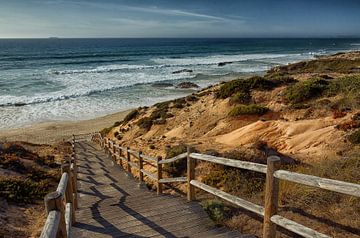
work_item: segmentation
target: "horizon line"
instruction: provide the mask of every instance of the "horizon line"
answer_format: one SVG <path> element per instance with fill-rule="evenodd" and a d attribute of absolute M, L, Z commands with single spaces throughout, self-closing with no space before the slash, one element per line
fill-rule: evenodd
<path fill-rule="evenodd" d="M 360 38 L 360 36 L 286 36 L 262 37 L 258 37 L 254 36 L 254 37 L 249 36 L 241 37 L 62 37 L 50 36 L 48 37 L 0 37 L 0 40 L 18 40 L 25 39 L 23 40 L 30 39 L 28 40 L 35 39 L 47 39 L 51 40 L 64 39 L 353 39 Z"/>

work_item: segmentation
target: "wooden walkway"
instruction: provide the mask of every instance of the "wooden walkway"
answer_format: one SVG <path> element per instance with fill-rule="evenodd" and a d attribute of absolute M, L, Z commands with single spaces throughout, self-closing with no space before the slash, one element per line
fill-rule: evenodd
<path fill-rule="evenodd" d="M 236 231 L 231 231 L 225 228 L 216 227 L 201 207 L 195 202 L 188 202 L 183 198 L 178 196 L 164 195 L 159 195 L 145 188 L 139 187 L 138 182 L 116 165 L 112 161 L 95 143 L 89 142 L 78 142 L 75 147 L 76 153 L 78 157 L 78 180 L 79 208 L 76 212 L 76 222 L 72 230 L 72 237 L 172 237 L 251 237 L 242 235 Z"/>

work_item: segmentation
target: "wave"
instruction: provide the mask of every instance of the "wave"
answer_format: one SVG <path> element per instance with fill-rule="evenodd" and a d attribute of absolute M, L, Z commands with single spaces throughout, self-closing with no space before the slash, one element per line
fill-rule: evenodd
<path fill-rule="evenodd" d="M 168 75 L 168 77 L 161 77 L 161 75 L 153 75 L 151 78 L 151 75 L 142 74 L 137 76 L 142 78 L 136 81 L 126 81 L 121 84 L 115 82 L 109 83 L 105 81 L 99 81 L 93 85 L 90 80 L 86 86 L 91 88 L 84 89 L 81 85 L 73 85 L 73 87 L 69 86 L 67 90 L 59 91 L 52 94 L 47 94 L 43 93 L 36 96 L 16 96 L 8 95 L 0 96 L 0 107 L 15 106 L 23 106 L 44 103 L 60 101 L 78 98 L 106 92 L 118 90 L 119 89 L 132 87 L 134 86 L 150 84 L 160 82 L 182 79 L 181 75 Z M 195 78 L 196 74 L 192 76 L 188 76 L 187 79 Z M 66 91 L 69 89 L 74 89 L 79 91 L 75 92 L 71 91 Z M 126 75 L 125 78 L 130 78 L 135 76 Z"/>
<path fill-rule="evenodd" d="M 101 66 L 91 69 L 86 69 L 64 70 L 60 71 L 56 70 L 49 70 L 46 72 L 59 75 L 66 74 L 79 74 L 98 73 L 105 73 L 123 70 L 125 69 L 129 70 L 134 69 L 140 69 L 153 68 L 153 66 L 143 65 L 139 65 L 121 64 L 116 64 L 118 65 L 113 65 Z"/>
<path fill-rule="evenodd" d="M 300 54 L 240 54 L 236 55 L 214 55 L 202 57 L 198 57 L 176 58 L 157 58 L 151 59 L 154 63 L 170 66 L 179 66 L 200 65 L 213 65 L 218 64 L 224 62 L 239 62 L 253 60 L 261 60 L 281 58 L 296 56 L 302 55 Z"/>
<path fill-rule="evenodd" d="M 279 63 L 288 62 L 292 62 L 301 59 L 306 59 L 311 57 L 315 55 L 315 52 L 310 52 L 307 54 L 252 54 L 230 55 L 218 55 L 199 57 L 175 58 L 154 58 L 150 60 L 156 65 L 143 65 L 121 64 L 116 64 L 104 66 L 100 66 L 95 68 L 87 69 L 63 70 L 50 70 L 47 72 L 54 74 L 60 75 L 65 74 L 85 74 L 106 73 L 124 70 L 133 70 L 154 69 L 176 67 L 190 67 L 212 65 L 217 65 L 220 63 L 227 62 L 238 63 L 246 61 L 261 61 L 271 63 L 272 60 L 280 59 Z M 244 69 L 247 71 L 252 71 L 254 70 Z"/>

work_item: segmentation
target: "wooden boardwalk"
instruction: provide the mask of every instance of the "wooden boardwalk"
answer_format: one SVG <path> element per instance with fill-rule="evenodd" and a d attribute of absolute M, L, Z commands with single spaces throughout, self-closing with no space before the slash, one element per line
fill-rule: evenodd
<path fill-rule="evenodd" d="M 89 142 L 78 142 L 75 147 L 76 153 L 78 157 L 78 180 L 79 208 L 76 212 L 76 222 L 72 230 L 72 237 L 176 237 L 246 237 L 235 231 L 231 231 L 225 228 L 216 227 L 201 207 L 195 202 L 188 202 L 183 198 L 178 196 L 164 195 L 159 195 L 145 188 L 139 187 L 138 182 L 116 165 L 112 161 L 95 143 Z"/>

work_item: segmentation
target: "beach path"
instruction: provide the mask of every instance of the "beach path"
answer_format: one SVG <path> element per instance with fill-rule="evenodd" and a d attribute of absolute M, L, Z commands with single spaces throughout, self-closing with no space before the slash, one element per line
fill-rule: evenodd
<path fill-rule="evenodd" d="M 78 142 L 75 146 L 78 164 L 78 180 L 79 208 L 76 212 L 76 222 L 73 227 L 72 232 L 72 237 L 245 237 L 236 231 L 232 231 L 223 227 L 218 227 L 211 221 L 206 213 L 197 202 L 189 202 L 183 197 L 171 195 L 159 195 L 139 185 L 138 181 L 130 176 L 110 159 L 109 156 L 94 143 L 90 142 Z"/>

